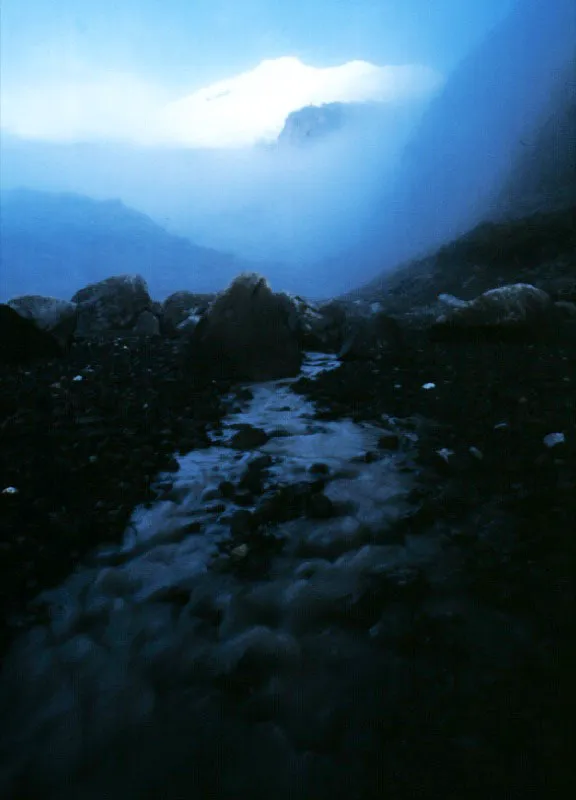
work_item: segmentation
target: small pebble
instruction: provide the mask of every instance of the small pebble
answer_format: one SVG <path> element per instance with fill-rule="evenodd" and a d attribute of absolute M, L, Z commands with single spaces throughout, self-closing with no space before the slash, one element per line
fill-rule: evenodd
<path fill-rule="evenodd" d="M 543 442 L 545 446 L 551 448 L 559 444 L 565 443 L 565 438 L 564 433 L 558 432 L 556 433 L 552 433 L 547 435 L 543 438 Z"/>
<path fill-rule="evenodd" d="M 245 557 L 249 553 L 249 549 L 247 544 L 244 543 L 232 549 L 230 552 L 231 557 L 237 559 L 241 559 Z"/>
<path fill-rule="evenodd" d="M 431 382 L 427 383 L 422 386 L 422 389 L 426 390 L 430 390 L 436 388 L 436 384 Z"/>

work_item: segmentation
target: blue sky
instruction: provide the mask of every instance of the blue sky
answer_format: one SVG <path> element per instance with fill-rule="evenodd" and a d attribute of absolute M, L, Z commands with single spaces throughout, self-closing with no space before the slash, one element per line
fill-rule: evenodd
<path fill-rule="evenodd" d="M 1 50 L 2 84 L 10 86 L 42 80 L 59 80 L 83 69 L 129 72 L 145 80 L 154 80 L 177 91 L 189 91 L 254 67 L 262 60 L 292 55 L 313 66 L 332 66 L 359 58 L 379 64 L 423 63 L 445 73 L 509 10 L 511 0 L 2 0 Z"/>

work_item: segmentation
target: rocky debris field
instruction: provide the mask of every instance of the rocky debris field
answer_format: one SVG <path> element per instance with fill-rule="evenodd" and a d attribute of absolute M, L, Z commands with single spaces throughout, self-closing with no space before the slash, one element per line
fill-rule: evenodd
<path fill-rule="evenodd" d="M 69 340 L 60 358 L 0 367 L 0 395 L 3 649 L 34 621 L 41 625 L 21 640 L 7 673 L 17 699 L 6 717 L 16 727 L 15 798 L 133 797 L 369 800 L 565 798 L 573 775 L 568 749 L 576 521 L 576 343 L 570 321 L 558 319 L 540 336 L 541 315 L 516 300 L 541 298 L 537 289 L 518 287 L 472 305 L 473 325 L 458 325 L 443 339 L 433 329 L 381 314 L 381 306 L 340 304 L 324 313 L 274 295 L 251 275 L 240 284 L 240 314 L 232 297 L 207 310 L 196 337 L 130 336 Z M 259 309 L 276 307 L 284 309 L 281 330 L 290 353 L 280 377 L 275 371 L 275 348 L 262 347 L 255 375 L 276 378 L 275 383 L 242 386 L 222 377 L 222 363 L 213 356 L 225 347 L 236 376 L 250 374 L 233 333 L 239 319 L 246 319 L 252 344 Z M 334 356 L 304 359 L 302 378 L 294 377 L 304 341 L 321 342 L 324 335 L 343 355 L 339 367 Z M 171 332 L 199 311 L 179 296 Z M 51 603 L 31 603 L 41 590 L 61 584 Z M 122 281 L 122 292 L 133 297 L 136 282 Z M 201 344 L 212 335 L 217 342 L 203 353 Z M 485 335 L 477 337 L 477 306 Z"/>
<path fill-rule="evenodd" d="M 216 424 L 221 414 L 221 397 L 228 384 L 211 382 L 182 357 L 180 344 L 171 340 L 133 339 L 76 342 L 65 357 L 17 367 L 0 365 L 0 545 L 2 641 L 4 646 L 17 629 L 26 624 L 25 605 L 39 590 L 64 578 L 90 547 L 121 538 L 135 505 L 152 498 L 149 484 L 159 471 L 174 467 L 174 454 L 206 444 L 206 426 Z"/>
<path fill-rule="evenodd" d="M 410 262 L 397 269 L 382 275 L 349 295 L 350 300 L 361 299 L 369 302 L 380 301 L 387 312 L 405 314 L 434 303 L 440 293 L 450 293 L 467 301 L 497 287 L 518 282 L 530 283 L 550 294 L 555 301 L 576 301 L 576 282 L 573 267 L 576 256 L 576 205 L 565 210 L 548 213 L 538 213 L 524 218 L 482 224 L 427 257 Z"/>
<path fill-rule="evenodd" d="M 513 797 L 530 797 L 529 781 L 549 781 L 546 791 L 555 797 L 565 797 L 574 777 L 565 748 L 569 739 L 566 700 L 570 691 L 573 648 L 574 572 L 576 565 L 576 348 L 573 342 L 520 344 L 492 343 L 431 343 L 426 335 L 414 336 L 401 357 L 383 356 L 379 360 L 347 363 L 313 381 L 301 380 L 293 387 L 318 403 L 320 420 L 350 414 L 355 421 L 388 422 L 391 433 L 381 441 L 382 448 L 402 448 L 402 437 L 394 432 L 397 425 L 411 428 L 417 438 L 419 472 L 412 496 L 414 507 L 398 525 L 399 533 L 423 535 L 435 528 L 440 532 L 474 604 L 490 607 L 524 627 L 526 639 L 521 663 L 502 664 L 491 677 L 479 675 L 474 689 L 478 705 L 460 709 L 472 727 L 489 725 L 496 762 L 485 763 L 481 770 L 511 770 L 495 779 L 490 792 L 499 792 L 505 784 Z M 445 647 L 451 624 L 446 617 L 426 633 L 414 631 L 416 650 L 438 637 Z M 531 765 L 522 775 L 521 758 Z"/>

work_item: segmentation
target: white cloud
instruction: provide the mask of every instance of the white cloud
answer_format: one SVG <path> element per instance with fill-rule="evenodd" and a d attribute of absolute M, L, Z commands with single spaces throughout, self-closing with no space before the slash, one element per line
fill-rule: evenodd
<path fill-rule="evenodd" d="M 179 145 L 202 148 L 237 147 L 276 137 L 289 113 L 306 105 L 340 101 L 388 101 L 427 95 L 439 86 L 441 79 L 432 69 L 420 66 L 378 66 L 362 61 L 353 61 L 338 67 L 322 68 L 309 67 L 293 57 L 262 61 L 255 69 L 199 90 L 176 101 L 166 102 L 166 93 L 129 75 L 105 75 L 94 80 L 36 88 L 22 88 L 2 96 L 3 129 L 24 137 L 58 141 L 121 140 L 144 144 Z"/>
<path fill-rule="evenodd" d="M 128 74 L 104 74 L 98 78 L 31 87 L 20 87 L 16 90 L 3 93 L 1 99 L 3 129 L 21 137 L 52 141 L 132 140 L 137 142 L 141 137 L 143 122 L 154 117 L 165 100 L 165 94 L 159 89 L 143 82 Z"/>

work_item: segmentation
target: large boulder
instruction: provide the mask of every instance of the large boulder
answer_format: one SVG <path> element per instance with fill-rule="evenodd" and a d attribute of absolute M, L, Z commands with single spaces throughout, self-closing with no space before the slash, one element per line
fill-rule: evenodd
<path fill-rule="evenodd" d="M 430 331 L 430 335 L 433 340 L 456 340 L 473 338 L 504 339 L 524 338 L 531 335 L 538 336 L 547 330 L 555 318 L 553 306 L 550 296 L 544 291 L 529 284 L 519 283 L 492 289 L 469 301 L 464 301 L 449 295 L 441 295 L 439 299 L 445 304 L 445 310 L 436 320 Z"/>
<path fill-rule="evenodd" d="M 192 331 L 213 300 L 215 295 L 199 294 L 184 290 L 175 292 L 165 299 L 162 305 L 161 325 L 163 334 L 173 335 Z"/>
<path fill-rule="evenodd" d="M 60 341 L 65 342 L 74 334 L 77 323 L 77 307 L 75 303 L 51 297 L 36 295 L 26 295 L 13 298 L 7 304 L 16 311 L 20 316 L 33 321 L 39 329 L 50 332 Z"/>
<path fill-rule="evenodd" d="M 237 277 L 226 290 L 218 296 L 197 325 L 192 338 L 192 345 L 197 357 L 211 370 L 227 377 L 257 381 L 271 380 L 298 374 L 303 360 L 297 327 L 294 323 L 292 303 L 286 295 L 273 293 L 265 278 L 254 273 L 246 273 Z"/>
<path fill-rule="evenodd" d="M 336 301 L 320 306 L 315 305 L 297 296 L 289 296 L 293 307 L 292 318 L 292 325 L 297 328 L 303 348 L 309 350 L 336 352 L 340 349 L 343 342 L 346 319 L 346 312 L 343 306 Z"/>
<path fill-rule="evenodd" d="M 78 322 L 76 330 L 76 336 L 87 337 L 98 336 L 109 333 L 126 333 L 131 334 L 142 312 L 151 310 L 152 303 L 145 280 L 141 276 L 124 275 L 112 277 L 90 285 L 77 292 L 72 299 L 78 306 Z"/>
<path fill-rule="evenodd" d="M 344 340 L 338 355 L 342 360 L 370 360 L 385 354 L 400 353 L 405 347 L 404 335 L 401 326 L 396 320 L 382 312 L 378 312 L 368 316 L 349 316 L 346 322 Z"/>
<path fill-rule="evenodd" d="M 25 318 L 7 304 L 0 304 L 0 363 L 14 365 L 25 364 L 38 359 L 55 358 L 62 354 L 62 347 L 53 335 L 46 330 L 42 330 L 30 319 Z"/>
<path fill-rule="evenodd" d="M 151 311 L 146 310 L 146 311 L 141 312 L 136 321 L 132 330 L 136 335 L 146 337 L 155 337 L 160 336 L 160 322 L 158 317 Z"/>

